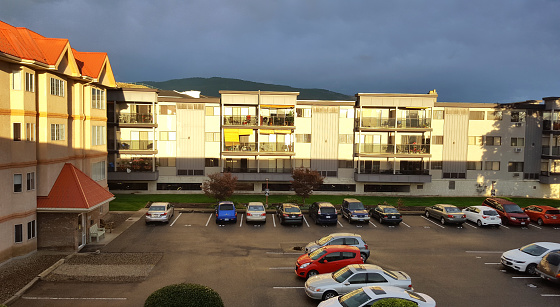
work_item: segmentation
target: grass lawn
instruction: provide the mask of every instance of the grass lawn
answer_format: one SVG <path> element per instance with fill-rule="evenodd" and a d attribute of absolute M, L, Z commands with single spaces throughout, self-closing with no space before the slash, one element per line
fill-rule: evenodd
<path fill-rule="evenodd" d="M 475 205 L 480 205 L 486 197 L 398 197 L 376 196 L 355 196 L 333 195 L 313 195 L 305 201 L 306 205 L 310 204 L 317 201 L 327 201 L 337 205 L 341 204 L 344 198 L 356 198 L 362 201 L 366 206 L 381 203 L 385 201 L 391 205 L 396 205 L 399 198 L 403 201 L 403 206 L 428 206 L 441 203 L 452 204 L 461 207 L 465 207 Z M 110 202 L 110 211 L 136 211 L 142 208 L 150 201 L 156 201 L 180 203 L 200 203 L 208 204 L 209 208 L 213 207 L 216 201 L 202 194 L 115 194 L 116 199 Z M 560 207 L 560 200 L 550 199 L 510 198 L 521 207 L 532 205 L 547 205 L 555 207 Z M 286 202 L 295 202 L 302 204 L 301 198 L 299 198 L 294 195 L 270 195 L 267 203 L 272 204 Z M 259 201 L 265 203 L 265 197 L 262 195 L 248 195 L 234 194 L 230 200 L 236 203 L 246 203 L 252 201 Z"/>

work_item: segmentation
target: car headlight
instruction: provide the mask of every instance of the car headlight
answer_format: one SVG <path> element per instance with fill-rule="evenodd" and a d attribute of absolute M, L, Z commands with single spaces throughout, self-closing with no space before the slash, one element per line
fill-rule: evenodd
<path fill-rule="evenodd" d="M 310 291 L 314 291 L 317 289 L 315 287 L 311 286 L 307 286 L 307 287 Z"/>
<path fill-rule="evenodd" d="M 308 267 L 306 266 L 309 266 L 310 263 L 306 263 L 300 266 L 301 269 Z"/>
<path fill-rule="evenodd" d="M 514 217 L 510 217 L 511 220 L 518 220 Z"/>

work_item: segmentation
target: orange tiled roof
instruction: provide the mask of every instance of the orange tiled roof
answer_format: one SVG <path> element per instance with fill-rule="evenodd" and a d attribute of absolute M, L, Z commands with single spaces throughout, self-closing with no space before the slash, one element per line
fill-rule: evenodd
<path fill-rule="evenodd" d="M 105 189 L 85 174 L 70 163 L 65 163 L 56 181 L 47 197 L 38 197 L 37 208 L 40 211 L 89 211 L 97 206 L 113 199 L 114 195 Z"/>
<path fill-rule="evenodd" d="M 79 52 L 74 49 L 72 49 L 75 58 L 79 68 L 80 68 L 82 74 L 94 78 L 98 78 L 107 57 L 107 53 L 97 52 Z"/>

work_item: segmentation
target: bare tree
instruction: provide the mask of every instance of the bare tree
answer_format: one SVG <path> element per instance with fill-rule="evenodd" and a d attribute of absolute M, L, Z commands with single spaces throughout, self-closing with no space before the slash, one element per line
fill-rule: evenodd
<path fill-rule="evenodd" d="M 313 190 L 318 188 L 323 182 L 323 178 L 317 171 L 311 170 L 307 168 L 298 168 L 293 171 L 292 178 L 294 179 L 291 181 L 292 187 L 295 193 L 302 198 L 304 205 L 305 203 L 305 199 L 309 197 L 313 192 Z"/>
<path fill-rule="evenodd" d="M 218 201 L 226 200 L 234 193 L 237 182 L 237 177 L 230 174 L 232 173 L 216 173 L 208 175 L 209 179 L 203 182 L 202 187 L 203 192 L 209 197 L 216 199 Z"/>

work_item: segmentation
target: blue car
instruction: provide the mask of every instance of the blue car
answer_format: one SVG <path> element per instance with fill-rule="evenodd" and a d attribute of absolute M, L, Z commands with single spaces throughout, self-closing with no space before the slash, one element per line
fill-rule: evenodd
<path fill-rule="evenodd" d="M 231 222 L 235 223 L 237 220 L 237 214 L 235 206 L 232 201 L 220 201 L 216 207 L 215 212 L 216 216 L 216 220 L 215 220 L 217 224 L 220 223 Z"/>

